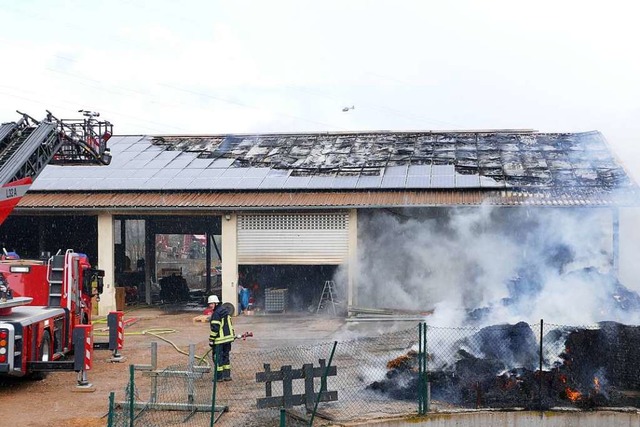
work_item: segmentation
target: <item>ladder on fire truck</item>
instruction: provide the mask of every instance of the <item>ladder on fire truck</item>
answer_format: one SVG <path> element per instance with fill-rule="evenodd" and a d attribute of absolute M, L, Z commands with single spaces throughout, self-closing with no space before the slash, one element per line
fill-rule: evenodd
<path fill-rule="evenodd" d="M 99 114 L 80 110 L 86 118 L 79 120 L 59 120 L 47 111 L 47 116 L 41 121 L 36 120 L 26 114 L 18 112 L 23 117 L 16 122 L 3 123 L 0 127 L 0 186 L 28 177 L 34 181 L 47 164 L 109 164 L 111 157 L 106 144 L 112 133 L 112 124 L 106 121 L 99 121 L 95 118 Z"/>
<path fill-rule="evenodd" d="M 48 110 L 45 119 L 38 121 L 23 113 L 17 112 L 23 116 L 19 121 L 0 124 L 0 197 L 0 224 L 5 220 L 47 164 L 90 164 L 105 165 L 110 163 L 111 156 L 106 144 L 112 133 L 112 125 L 107 121 L 97 121 L 98 113 L 81 110 L 85 118 L 77 120 L 57 119 Z"/>

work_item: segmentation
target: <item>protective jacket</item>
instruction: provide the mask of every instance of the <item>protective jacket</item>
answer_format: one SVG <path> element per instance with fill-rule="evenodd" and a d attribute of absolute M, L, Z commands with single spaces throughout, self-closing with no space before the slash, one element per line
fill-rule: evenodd
<path fill-rule="evenodd" d="M 232 342 L 235 338 L 235 334 L 231 319 L 230 313 L 227 308 L 222 305 L 218 305 L 212 313 L 210 321 L 210 328 L 211 330 L 209 338 L 209 344 L 210 346 Z"/>

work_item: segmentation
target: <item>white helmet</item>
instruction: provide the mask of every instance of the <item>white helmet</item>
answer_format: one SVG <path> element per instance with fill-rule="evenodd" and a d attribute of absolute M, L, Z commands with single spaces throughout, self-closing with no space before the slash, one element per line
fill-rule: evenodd
<path fill-rule="evenodd" d="M 217 304 L 220 303 L 220 302 L 217 296 L 215 295 L 210 295 L 208 298 L 208 304 L 212 304 L 213 303 Z"/>

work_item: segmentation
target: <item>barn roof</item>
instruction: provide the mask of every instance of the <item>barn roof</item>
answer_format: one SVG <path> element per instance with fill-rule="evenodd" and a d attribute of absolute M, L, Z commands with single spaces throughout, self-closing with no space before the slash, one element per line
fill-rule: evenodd
<path fill-rule="evenodd" d="M 285 190 L 437 189 L 542 189 L 593 188 L 611 190 L 632 185 L 631 179 L 612 153 L 600 132 L 570 133 L 540 133 L 529 131 L 478 132 L 388 132 L 145 137 L 135 136 L 114 137 L 110 142 L 113 159 L 109 166 L 47 166 L 31 190 L 61 191 L 178 190 L 232 190 L 236 191 Z"/>
<path fill-rule="evenodd" d="M 114 136 L 110 142 L 113 159 L 109 166 L 47 166 L 18 207 L 27 209 L 115 207 L 134 208 L 157 206 L 192 209 L 216 206 L 224 209 L 242 207 L 317 207 L 459 205 L 490 203 L 498 205 L 595 206 L 627 204 L 636 197 L 637 187 L 599 132 L 565 133 L 543 133 L 527 130 L 505 131 L 402 132 L 371 132 L 190 136 Z"/>

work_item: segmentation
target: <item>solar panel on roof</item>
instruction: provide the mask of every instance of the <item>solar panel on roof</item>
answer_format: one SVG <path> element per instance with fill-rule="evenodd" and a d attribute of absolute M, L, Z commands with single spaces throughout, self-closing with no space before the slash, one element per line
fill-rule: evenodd
<path fill-rule="evenodd" d="M 137 178 L 141 178 L 146 179 L 150 178 L 159 172 L 159 170 L 147 169 L 123 169 L 119 171 L 123 177 Z"/>
<path fill-rule="evenodd" d="M 214 188 L 219 189 L 231 189 L 236 188 L 241 179 L 240 177 L 226 177 L 222 176 L 215 179 L 217 180 L 214 183 Z"/>
<path fill-rule="evenodd" d="M 182 153 L 182 154 L 178 156 L 169 163 L 168 163 L 166 167 L 169 168 L 177 168 L 182 169 L 184 168 L 195 159 L 195 156 L 190 153 Z"/>
<path fill-rule="evenodd" d="M 224 169 L 203 169 L 199 175 L 198 174 L 198 178 L 200 178 L 211 179 L 216 178 L 222 175 L 224 171 Z"/>
<path fill-rule="evenodd" d="M 287 179 L 287 177 L 265 177 L 262 181 L 259 188 L 262 189 L 278 189 L 282 188 Z"/>
<path fill-rule="evenodd" d="M 175 177 L 169 181 L 165 184 L 164 189 L 184 189 L 189 188 L 191 183 L 194 179 L 192 178 Z"/>
<path fill-rule="evenodd" d="M 146 189 L 155 190 L 159 190 L 163 189 L 166 184 L 172 179 L 170 178 L 154 178 L 152 177 L 146 181 L 145 186 Z"/>
<path fill-rule="evenodd" d="M 223 168 L 225 169 L 231 166 L 235 161 L 235 159 L 222 158 L 218 158 L 213 161 L 209 166 L 211 168 Z"/>
<path fill-rule="evenodd" d="M 311 176 L 289 176 L 281 188 L 294 189 L 294 188 L 299 189 L 306 188 L 311 180 Z"/>
<path fill-rule="evenodd" d="M 405 186 L 406 177 L 404 176 L 389 176 L 385 175 L 382 180 L 380 187 L 383 188 L 401 188 Z"/>
<path fill-rule="evenodd" d="M 356 186 L 356 188 L 379 188 L 382 181 L 382 177 L 380 176 L 367 176 L 361 175 Z"/>
<path fill-rule="evenodd" d="M 307 188 L 331 188 L 332 183 L 335 178 L 332 176 L 312 176 L 307 186 Z"/>
<path fill-rule="evenodd" d="M 241 189 L 248 189 L 246 190 L 258 189 L 260 185 L 264 178 L 244 177 L 245 178 L 241 178 L 236 188 Z"/>
<path fill-rule="evenodd" d="M 208 159 L 204 159 L 196 158 L 186 167 L 189 169 L 206 169 L 213 161 L 214 160 Z"/>
<path fill-rule="evenodd" d="M 455 184 L 454 177 L 453 175 L 433 175 L 431 182 L 431 188 L 441 188 L 439 189 L 448 188 L 454 188 Z"/>
<path fill-rule="evenodd" d="M 169 156 L 164 154 L 167 152 L 163 152 L 148 162 L 145 167 L 157 168 L 158 169 L 166 167 L 166 165 L 172 161 L 174 156 Z"/>
<path fill-rule="evenodd" d="M 401 166 L 389 166 L 385 168 L 384 173 L 385 176 L 406 176 L 408 168 L 408 165 L 405 165 Z"/>
<path fill-rule="evenodd" d="M 455 174 L 455 188 L 476 188 L 480 186 L 480 179 L 479 175 L 475 175 L 471 174 L 467 175 L 459 174 Z"/>
<path fill-rule="evenodd" d="M 120 170 L 126 169 L 130 169 L 137 170 L 144 169 L 144 166 L 149 163 L 150 160 L 146 159 L 140 159 L 137 157 L 132 160 L 122 165 Z"/>
<path fill-rule="evenodd" d="M 270 170 L 270 168 L 264 167 L 250 167 L 249 169 L 248 167 L 246 172 L 245 177 L 256 178 L 262 178 L 268 175 Z"/>
<path fill-rule="evenodd" d="M 231 167 L 229 168 L 224 170 L 221 176 L 224 178 L 239 178 L 245 176 L 249 168 L 243 168 Z"/>
<path fill-rule="evenodd" d="M 216 178 L 212 177 L 201 177 L 201 176 L 193 179 L 190 183 L 188 189 L 192 190 L 213 189 L 213 184 Z"/>
<path fill-rule="evenodd" d="M 186 169 L 181 169 L 178 173 L 178 177 L 183 178 L 194 178 L 200 176 L 202 172 L 202 169 L 194 169 L 184 168 Z"/>
<path fill-rule="evenodd" d="M 406 188 L 431 188 L 431 177 L 427 175 L 425 176 L 407 176 Z"/>
<path fill-rule="evenodd" d="M 153 178 L 159 179 L 166 178 L 171 178 L 175 177 L 179 175 L 180 171 L 179 169 L 173 169 L 165 168 L 157 171 L 152 177 Z"/>
<path fill-rule="evenodd" d="M 432 174 L 433 176 L 442 175 L 454 175 L 455 171 L 455 166 L 451 164 L 446 164 L 448 165 L 433 165 L 432 168 Z"/>
<path fill-rule="evenodd" d="M 431 175 L 432 170 L 432 166 L 430 165 L 411 165 L 408 170 L 408 176 L 427 176 Z"/>
<path fill-rule="evenodd" d="M 358 176 L 336 176 L 332 184 L 331 188 L 336 189 L 351 189 L 355 188 L 358 182 Z"/>

